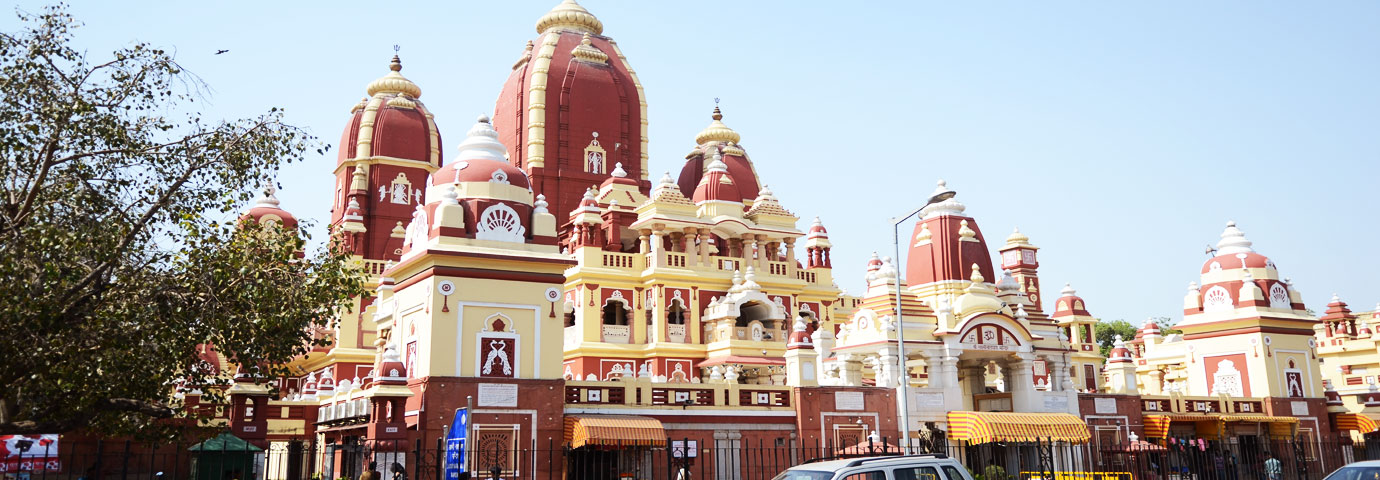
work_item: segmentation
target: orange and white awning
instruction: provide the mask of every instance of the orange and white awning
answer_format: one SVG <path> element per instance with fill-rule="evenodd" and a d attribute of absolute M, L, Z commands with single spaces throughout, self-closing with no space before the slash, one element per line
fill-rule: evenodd
<path fill-rule="evenodd" d="M 1269 425 L 1271 435 L 1287 436 L 1292 434 L 1292 427 L 1299 422 L 1296 417 L 1277 416 L 1232 414 L 1168 414 L 1164 415 L 1144 415 L 1143 420 L 1146 438 L 1167 438 L 1170 423 L 1192 423 L 1198 425 L 1198 435 L 1210 436 L 1214 434 L 1220 436 L 1226 423 L 1233 422 L 1265 423 Z"/>
<path fill-rule="evenodd" d="M 1377 430 L 1377 422 L 1364 414 L 1342 413 L 1336 415 L 1335 423 L 1337 428 L 1341 430 L 1353 430 L 1365 434 L 1373 432 Z"/>
<path fill-rule="evenodd" d="M 588 445 L 615 447 L 666 447 L 666 434 L 660 421 L 647 417 L 624 415 L 567 415 L 565 419 L 564 438 L 571 448 L 577 448 Z"/>
<path fill-rule="evenodd" d="M 1081 444 L 1089 441 L 1090 433 L 1085 423 L 1076 416 L 1065 413 L 1032 413 L 976 412 L 957 411 L 948 413 L 949 438 L 956 440 L 963 440 L 973 444 L 993 442 L 1014 442 L 1059 441 Z"/>

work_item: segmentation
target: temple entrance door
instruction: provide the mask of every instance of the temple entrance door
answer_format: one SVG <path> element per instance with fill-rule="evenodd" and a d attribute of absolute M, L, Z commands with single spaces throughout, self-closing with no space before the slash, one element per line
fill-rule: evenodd
<path fill-rule="evenodd" d="M 567 471 L 571 478 L 608 478 L 612 479 L 619 478 L 619 450 L 599 450 L 585 447 L 571 450 Z"/>
<path fill-rule="evenodd" d="M 1107 454 L 1108 451 L 1112 451 L 1123 444 L 1120 427 L 1114 426 L 1096 426 L 1096 439 L 1098 446 L 1099 466 L 1107 470 L 1103 471 L 1125 471 L 1125 455 L 1115 454 Z"/>
<path fill-rule="evenodd" d="M 1254 435 L 1241 435 L 1237 437 L 1237 448 L 1235 454 L 1237 459 L 1238 469 L 1245 478 L 1264 478 L 1263 474 L 1260 470 L 1263 466 L 1264 459 L 1262 455 L 1266 446 L 1260 441 L 1258 436 Z"/>

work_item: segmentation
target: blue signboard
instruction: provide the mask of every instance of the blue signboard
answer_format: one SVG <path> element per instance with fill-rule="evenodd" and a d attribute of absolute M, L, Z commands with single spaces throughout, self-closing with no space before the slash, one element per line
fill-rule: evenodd
<path fill-rule="evenodd" d="M 466 408 L 460 408 L 456 410 L 453 422 L 446 438 L 446 447 L 444 469 L 445 480 L 458 480 L 461 473 L 466 472 L 466 447 L 468 427 L 468 412 Z"/>

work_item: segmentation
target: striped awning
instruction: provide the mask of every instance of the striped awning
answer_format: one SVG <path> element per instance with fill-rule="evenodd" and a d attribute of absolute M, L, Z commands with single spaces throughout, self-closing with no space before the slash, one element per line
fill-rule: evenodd
<path fill-rule="evenodd" d="M 1243 422 L 1266 423 L 1284 423 L 1289 424 L 1298 423 L 1299 419 L 1295 417 L 1281 416 L 1251 415 L 1234 415 L 1229 414 L 1220 416 L 1222 422 Z"/>
<path fill-rule="evenodd" d="M 1373 432 L 1377 430 L 1377 422 L 1364 414 L 1341 413 L 1336 415 L 1335 423 L 1337 428 L 1341 430 L 1353 430 L 1365 434 Z"/>
<path fill-rule="evenodd" d="M 649 417 L 618 415 L 567 415 L 565 419 L 564 438 L 572 449 L 588 445 L 624 447 L 664 447 L 666 443 L 666 434 L 660 421 Z"/>
<path fill-rule="evenodd" d="M 1183 422 L 1187 423 L 1196 422 L 1215 422 L 1221 419 L 1221 415 L 1211 414 L 1167 414 L 1169 415 L 1163 415 L 1173 422 Z"/>
<path fill-rule="evenodd" d="M 1145 437 L 1150 438 L 1167 438 L 1171 421 L 1171 417 L 1164 415 L 1144 415 L 1143 418 Z"/>
<path fill-rule="evenodd" d="M 948 411 L 949 438 L 956 440 L 964 440 L 972 444 L 979 444 L 997 441 L 1006 442 L 1062 441 L 1078 444 L 1087 443 L 1090 438 L 1090 433 L 1085 423 L 1076 416 L 1065 413 L 1021 413 Z"/>

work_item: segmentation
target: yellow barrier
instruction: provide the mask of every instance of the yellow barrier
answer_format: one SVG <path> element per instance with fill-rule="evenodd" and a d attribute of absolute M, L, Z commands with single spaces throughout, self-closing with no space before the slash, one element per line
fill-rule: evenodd
<path fill-rule="evenodd" d="M 1075 472 L 1059 471 L 1054 473 L 1053 479 L 1046 478 L 1042 472 L 1021 472 L 1019 477 L 1023 480 L 1133 480 L 1133 475 L 1129 472 Z"/>

